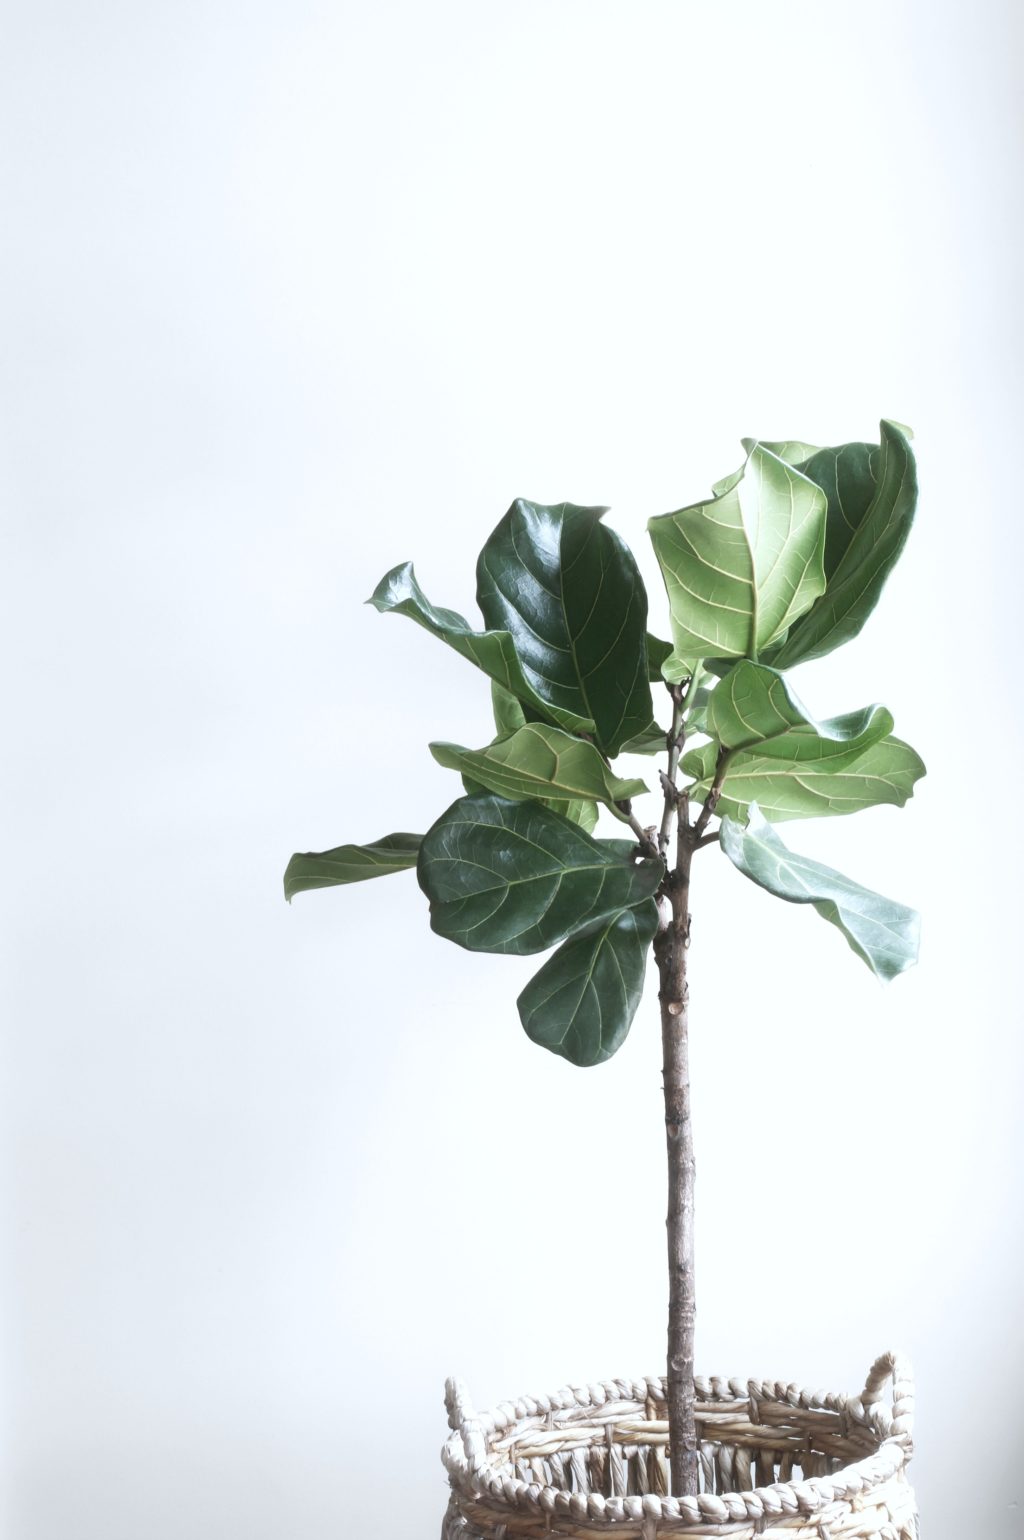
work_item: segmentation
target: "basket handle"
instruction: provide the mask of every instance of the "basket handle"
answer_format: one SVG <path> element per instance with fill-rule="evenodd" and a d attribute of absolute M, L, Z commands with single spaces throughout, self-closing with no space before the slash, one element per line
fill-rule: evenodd
<path fill-rule="evenodd" d="M 468 1389 L 462 1380 L 447 1378 L 445 1386 L 445 1404 L 448 1416 L 449 1426 L 461 1436 L 468 1468 L 471 1473 L 476 1473 L 486 1461 L 487 1447 L 482 1427 L 477 1418 Z"/>
<path fill-rule="evenodd" d="M 893 1409 L 892 1436 L 905 1446 L 909 1455 L 913 1449 L 913 1439 L 915 1392 L 913 1372 L 908 1359 L 898 1353 L 889 1352 L 879 1357 L 871 1368 L 860 1400 L 865 1409 L 879 1402 L 886 1384 L 891 1380 Z"/>

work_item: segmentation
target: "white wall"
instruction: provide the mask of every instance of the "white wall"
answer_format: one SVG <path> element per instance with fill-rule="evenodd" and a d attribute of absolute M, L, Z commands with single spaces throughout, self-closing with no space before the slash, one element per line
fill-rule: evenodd
<path fill-rule="evenodd" d="M 656 587 L 644 520 L 695 497 L 736 462 L 741 433 L 835 441 L 872 435 L 883 413 L 915 426 L 923 491 L 918 529 L 876 615 L 856 645 L 802 674 L 801 692 L 823 714 L 884 698 L 932 772 L 907 810 L 790 828 L 792 841 L 925 912 L 921 967 L 883 992 L 825 925 L 752 889 L 712 850 L 696 872 L 693 1000 L 699 1153 L 700 1364 L 854 1390 L 879 1350 L 903 1343 L 919 1371 L 918 1482 L 927 1540 L 1020 1535 L 1021 1246 L 1019 701 L 1022 13 L 1010 0 L 807 3 L 274 3 L 15 0 L 4 13 L 3 457 L 7 755 L 4 1367 L 6 1529 L 9 1540 L 297 1540 L 434 1535 L 441 1519 L 442 1378 L 460 1371 L 483 1402 L 580 1378 L 658 1370 L 663 1342 L 663 1182 L 655 999 L 611 1065 L 579 1073 L 525 1041 L 513 1002 L 533 963 L 467 955 L 432 935 L 412 876 L 283 904 L 280 876 L 290 852 L 427 826 L 458 788 L 425 751 L 428 737 L 483 741 L 487 689 L 468 667 L 405 623 L 361 606 L 384 570 L 411 555 L 436 602 L 471 608 L 475 551 L 515 495 L 608 503 Z"/>

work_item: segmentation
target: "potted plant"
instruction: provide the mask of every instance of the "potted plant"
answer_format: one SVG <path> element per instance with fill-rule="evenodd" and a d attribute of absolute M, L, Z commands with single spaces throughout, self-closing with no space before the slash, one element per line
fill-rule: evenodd
<path fill-rule="evenodd" d="M 810 904 L 884 982 L 917 960 L 918 920 L 914 912 L 789 849 L 775 827 L 785 820 L 849 814 L 881 803 L 904 805 L 925 768 L 882 705 L 816 721 L 793 693 L 785 670 L 828 653 L 859 633 L 906 541 L 916 505 L 916 471 L 907 429 L 883 421 L 879 444 L 849 443 L 835 448 L 744 440 L 744 465 L 715 485 L 708 499 L 652 519 L 648 526 L 667 591 L 671 642 L 647 632 L 647 596 L 632 553 L 595 508 L 516 501 L 485 542 L 477 568 L 481 628 L 427 600 L 409 563 L 389 571 L 370 600 L 379 611 L 404 614 L 465 657 L 490 679 L 496 736 L 480 748 L 435 741 L 432 755 L 463 778 L 462 792 L 423 836 L 394 832 L 372 843 L 292 856 L 285 875 L 286 896 L 415 867 L 435 932 L 471 950 L 522 955 L 551 951 L 516 1003 L 529 1038 L 581 1067 L 605 1062 L 624 1041 L 641 998 L 648 951 L 653 952 L 659 984 L 668 1164 L 669 1317 L 666 1373 L 662 1379 L 609 1381 L 506 1404 L 478 1417 L 458 1382 L 447 1385 L 451 1435 L 443 1451 L 452 1490 L 446 1537 L 757 1534 L 907 1540 L 918 1531 L 905 1469 L 911 1450 L 912 1386 L 906 1364 L 889 1354 L 875 1363 L 861 1397 L 813 1394 L 777 1383 L 694 1377 L 694 1164 L 688 1067 L 690 888 L 695 857 L 711 850 L 764 890 L 790 903 Z M 620 754 L 666 756 L 657 773 L 658 812 L 642 817 L 636 801 L 651 781 L 621 776 L 612 764 Z M 622 823 L 622 839 L 595 835 L 599 807 Z M 669 719 L 657 717 L 651 684 L 663 686 Z M 881 1393 L 892 1378 L 892 1412 Z"/>

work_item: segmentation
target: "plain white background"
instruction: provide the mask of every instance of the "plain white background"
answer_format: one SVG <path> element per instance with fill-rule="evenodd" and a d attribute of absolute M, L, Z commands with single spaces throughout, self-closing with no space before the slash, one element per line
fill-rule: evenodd
<path fill-rule="evenodd" d="M 572 1380 L 659 1370 L 665 1305 L 660 1065 L 653 988 L 621 1054 L 581 1073 L 526 1042 L 513 1003 L 534 962 L 468 955 L 433 936 L 412 875 L 283 904 L 280 877 L 290 852 L 427 826 L 459 789 L 425 750 L 430 737 L 479 744 L 490 734 L 485 682 L 410 624 L 361 606 L 384 570 L 411 556 L 434 602 L 472 611 L 474 554 L 514 496 L 607 503 L 650 577 L 657 630 L 666 623 L 644 521 L 694 498 L 737 463 L 742 433 L 825 442 L 873 436 L 882 414 L 914 425 L 923 485 L 919 521 L 903 562 L 860 640 L 797 678 L 807 703 L 822 715 L 883 699 L 931 769 L 908 809 L 788 827 L 791 842 L 925 913 L 921 967 L 883 991 L 828 926 L 753 889 L 711 850 L 696 871 L 693 988 L 702 1369 L 857 1390 L 874 1355 L 896 1343 L 913 1355 L 919 1380 L 917 1480 L 927 1540 L 1021 1534 L 1021 1264 L 1019 691 L 1022 13 L 1010 0 L 813 3 L 272 3 L 15 0 L 3 9 L 2 459 L 5 674 L 4 1540 L 322 1540 L 434 1536 L 442 1515 L 443 1376 L 459 1371 L 482 1403 Z"/>

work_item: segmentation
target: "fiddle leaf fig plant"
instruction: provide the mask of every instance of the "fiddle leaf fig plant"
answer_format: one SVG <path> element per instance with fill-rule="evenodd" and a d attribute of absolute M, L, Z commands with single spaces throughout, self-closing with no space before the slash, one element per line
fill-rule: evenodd
<path fill-rule="evenodd" d="M 380 611 L 404 614 L 473 663 L 489 680 L 495 736 L 475 748 L 439 740 L 428 745 L 435 760 L 461 778 L 458 795 L 423 835 L 403 833 L 290 858 L 284 894 L 351 883 L 415 867 L 434 932 L 469 950 L 517 955 L 550 954 L 518 997 L 518 1013 L 529 1039 L 579 1066 L 600 1065 L 622 1046 L 640 1003 L 649 953 L 658 971 L 668 1164 L 669 1321 L 666 1383 L 673 1493 L 695 1494 L 698 1474 L 694 1397 L 693 1151 L 688 1063 L 690 874 L 697 852 L 717 848 L 744 877 L 785 902 L 807 905 L 834 926 L 877 977 L 887 982 L 917 960 L 918 920 L 913 911 L 788 848 L 774 827 L 782 821 L 847 814 L 882 804 L 904 805 L 925 768 L 913 748 L 894 735 L 891 712 L 879 703 L 819 721 L 800 701 L 785 670 L 828 653 L 859 634 L 905 544 L 916 504 L 916 473 L 908 429 L 883 420 L 879 443 L 819 448 L 803 443 L 744 440 L 745 463 L 715 484 L 708 498 L 651 519 L 648 527 L 666 588 L 670 642 L 648 632 L 648 599 L 635 559 L 598 507 L 515 501 L 484 544 L 476 568 L 481 627 L 427 600 L 408 562 L 389 571 L 369 601 Z M 637 804 L 653 784 L 612 764 L 622 755 L 664 755 L 649 816 Z M 619 837 L 596 834 L 601 810 Z"/>

